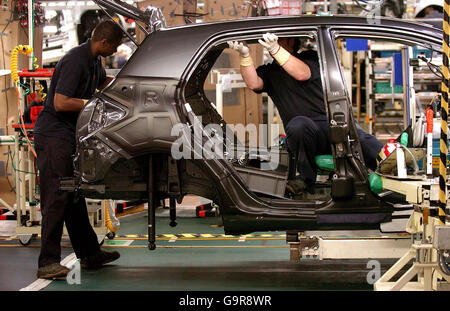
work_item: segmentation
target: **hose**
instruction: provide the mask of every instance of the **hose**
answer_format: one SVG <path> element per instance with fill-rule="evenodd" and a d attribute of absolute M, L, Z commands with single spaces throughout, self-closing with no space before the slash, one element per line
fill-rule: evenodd
<path fill-rule="evenodd" d="M 120 225 L 119 221 L 115 216 L 111 216 L 115 218 L 112 221 L 109 214 L 109 209 L 113 207 L 108 204 L 108 200 L 105 200 L 105 224 L 108 229 L 111 232 L 116 232 L 118 229 Z M 113 222 L 114 220 L 115 224 L 113 226 Z"/>
<path fill-rule="evenodd" d="M 40 83 L 39 82 L 40 89 L 39 87 L 38 93 L 41 97 L 41 101 L 44 102 L 45 100 L 45 98 L 47 94 L 43 92 L 44 88 L 44 86 Z"/>
<path fill-rule="evenodd" d="M 376 169 L 374 171 L 380 174 L 384 174 L 381 171 L 381 167 L 385 160 L 391 156 L 394 152 L 394 150 L 401 148 L 402 149 L 406 151 L 411 157 L 413 161 L 414 169 L 413 175 L 414 174 L 415 175 L 418 173 L 419 169 L 419 167 L 417 161 L 411 151 L 406 146 L 399 144 L 398 144 L 392 152 L 391 151 L 389 155 L 387 155 L 385 159 L 381 159 L 378 164 Z"/>
<path fill-rule="evenodd" d="M 25 128 L 21 109 L 20 108 L 20 98 L 21 98 L 19 90 L 19 85 L 21 85 L 19 81 L 18 70 L 18 56 L 19 52 L 28 56 L 32 53 L 33 49 L 30 45 L 17 45 L 13 50 L 11 57 L 11 74 L 12 80 L 16 88 L 17 93 L 18 97 L 18 113 L 19 121 L 18 119 L 19 126 L 23 135 L 24 135 L 28 145 L 33 154 L 36 159 L 37 155 L 29 139 Z M 34 66 L 35 70 L 38 67 L 36 63 L 38 59 L 34 58 Z"/>
<path fill-rule="evenodd" d="M 414 156 L 410 150 L 405 146 L 404 145 L 400 145 L 400 149 L 401 148 L 408 152 L 411 157 L 413 161 L 414 167 L 414 173 L 412 174 L 416 175 L 418 173 L 419 169 L 418 164 Z"/>
<path fill-rule="evenodd" d="M 17 88 L 17 84 L 19 80 L 18 71 L 18 67 L 17 69 L 18 63 L 18 54 L 19 52 L 28 56 L 32 53 L 33 50 L 31 46 L 25 45 L 19 45 L 14 48 L 12 53 L 11 56 L 11 74 L 13 82 L 16 86 Z"/>

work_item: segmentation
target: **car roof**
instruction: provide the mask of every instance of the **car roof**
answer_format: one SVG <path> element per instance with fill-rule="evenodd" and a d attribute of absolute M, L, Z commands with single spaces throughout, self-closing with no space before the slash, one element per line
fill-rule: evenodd
<path fill-rule="evenodd" d="M 442 41 L 443 33 L 440 29 L 434 28 L 430 25 L 389 18 L 381 18 L 374 20 L 365 17 L 345 16 L 320 16 L 305 15 L 285 17 L 259 17 L 217 22 L 193 24 L 167 28 L 151 33 L 143 42 L 120 72 L 117 77 L 155 77 L 179 79 L 195 54 L 212 36 L 216 36 L 222 33 L 240 33 L 245 30 L 247 32 L 259 32 L 263 29 L 281 27 L 285 28 L 296 27 L 349 27 L 355 29 L 378 30 L 382 29 L 409 32 L 431 41 Z"/>
<path fill-rule="evenodd" d="M 350 15 L 335 15 L 327 16 L 309 15 L 287 16 L 278 16 L 267 16 L 251 17 L 228 20 L 183 25 L 166 28 L 166 30 L 171 29 L 198 27 L 220 27 L 224 25 L 227 27 L 235 23 L 237 28 L 239 23 L 248 27 L 248 24 L 255 24 L 255 26 L 262 24 L 269 25 L 277 25 L 296 24 L 307 25 L 309 24 L 325 26 L 353 24 L 356 25 L 374 25 L 374 21 L 370 17 Z M 379 16 L 381 17 L 377 17 L 384 25 L 394 27 L 406 27 L 404 26 L 414 27 L 414 25 L 422 25 L 426 27 L 430 27 L 430 25 L 417 23 L 417 21 L 408 21 L 408 20 Z"/>

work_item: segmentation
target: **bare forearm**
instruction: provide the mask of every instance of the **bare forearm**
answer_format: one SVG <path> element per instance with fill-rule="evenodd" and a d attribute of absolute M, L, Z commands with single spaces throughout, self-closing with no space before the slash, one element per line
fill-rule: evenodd
<path fill-rule="evenodd" d="M 305 81 L 310 79 L 311 77 L 311 72 L 309 66 L 302 61 L 300 60 L 296 57 L 292 55 L 291 55 L 288 60 L 282 67 L 287 73 L 295 79 L 299 81 Z"/>
<path fill-rule="evenodd" d="M 98 90 L 101 90 L 105 88 L 114 78 L 115 77 L 110 76 L 106 76 L 106 80 L 105 81 L 102 85 L 98 86 Z"/>
<path fill-rule="evenodd" d="M 263 87 L 263 83 L 262 79 L 258 76 L 255 68 L 254 65 L 250 65 L 252 66 L 242 66 L 240 67 L 241 71 L 241 74 L 245 83 L 249 89 L 254 90 L 261 90 Z"/>
<path fill-rule="evenodd" d="M 61 112 L 76 112 L 81 111 L 81 110 L 84 106 L 84 102 L 82 99 L 72 98 L 56 93 L 54 99 L 54 107 L 56 111 Z"/>

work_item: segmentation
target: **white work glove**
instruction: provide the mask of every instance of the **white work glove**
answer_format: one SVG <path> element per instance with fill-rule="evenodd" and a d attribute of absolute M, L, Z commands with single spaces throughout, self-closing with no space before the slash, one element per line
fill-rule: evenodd
<path fill-rule="evenodd" d="M 250 55 L 250 51 L 248 47 L 243 44 L 242 42 L 234 41 L 228 41 L 229 48 L 237 51 L 241 54 L 239 55 L 244 58 L 249 56 Z"/>
<path fill-rule="evenodd" d="M 278 51 L 280 47 L 278 43 L 278 38 L 275 34 L 269 33 L 267 33 L 263 35 L 263 40 L 259 39 L 258 42 L 262 45 L 268 50 L 270 54 L 274 54 Z"/>
<path fill-rule="evenodd" d="M 282 66 L 287 63 L 290 57 L 290 53 L 285 49 L 278 44 L 278 38 L 275 34 L 267 33 L 263 35 L 263 40 L 259 39 L 258 42 L 266 48 L 274 59 L 277 61 L 280 66 Z"/>

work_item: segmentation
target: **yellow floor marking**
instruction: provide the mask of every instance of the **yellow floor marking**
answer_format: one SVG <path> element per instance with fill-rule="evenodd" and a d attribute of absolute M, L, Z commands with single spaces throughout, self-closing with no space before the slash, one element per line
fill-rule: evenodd
<path fill-rule="evenodd" d="M 194 235 L 190 234 L 182 234 L 183 237 L 186 237 L 191 238 L 196 237 Z"/>
<path fill-rule="evenodd" d="M 241 239 L 241 237 L 217 237 L 211 236 L 213 237 L 191 238 L 177 238 L 178 241 L 232 241 Z M 283 238 L 276 238 L 278 237 L 270 238 L 261 238 L 257 237 L 255 238 L 246 238 L 246 240 L 283 240 Z M 149 239 L 147 238 L 138 238 L 140 237 L 133 238 L 130 236 L 116 236 L 117 239 L 131 238 L 134 240 L 141 241 L 145 241 Z M 157 241 L 169 241 L 177 237 L 175 236 L 171 237 L 161 238 L 156 238 Z M 0 239 L 7 240 L 18 240 L 18 238 L 0 238 Z"/>
<path fill-rule="evenodd" d="M 178 241 L 224 241 L 230 240 L 229 241 L 239 240 L 242 238 L 178 238 Z M 246 238 L 244 237 L 245 240 L 282 240 L 284 239 L 276 238 Z M 158 238 L 155 240 L 164 241 L 168 240 L 170 239 Z M 148 240 L 145 238 L 140 238 L 138 239 L 134 239 L 137 240 Z"/>
<path fill-rule="evenodd" d="M 239 246 L 235 245 L 231 246 L 173 246 L 161 245 L 157 245 L 157 248 L 288 248 L 291 246 L 287 245 L 269 245 L 251 246 L 253 245 L 245 246 Z M 102 248 L 146 248 L 149 246 L 145 245 L 130 245 L 126 246 L 120 245 L 103 245 Z M 0 247 L 25 247 L 23 248 L 30 247 L 40 247 L 40 245 L 30 245 L 26 246 L 18 245 L 1 245 L 0 243 Z M 73 246 L 69 245 L 62 245 L 63 248 L 70 248 Z"/>
<path fill-rule="evenodd" d="M 214 235 L 210 234 L 201 234 L 201 237 L 206 238 L 214 238 Z"/>
<path fill-rule="evenodd" d="M 24 248 L 29 247 L 40 247 L 40 245 L 29 245 L 25 246 L 18 244 L 14 244 L 16 245 L 10 244 L 12 245 L 0 245 L 0 247 L 26 247 Z"/>
<path fill-rule="evenodd" d="M 289 246 L 288 245 L 270 246 L 221 246 L 173 246 L 161 245 L 157 245 L 157 248 L 289 248 Z M 108 247 L 125 248 L 147 248 L 147 245 L 131 245 L 129 246 L 103 246 L 104 248 Z"/>

